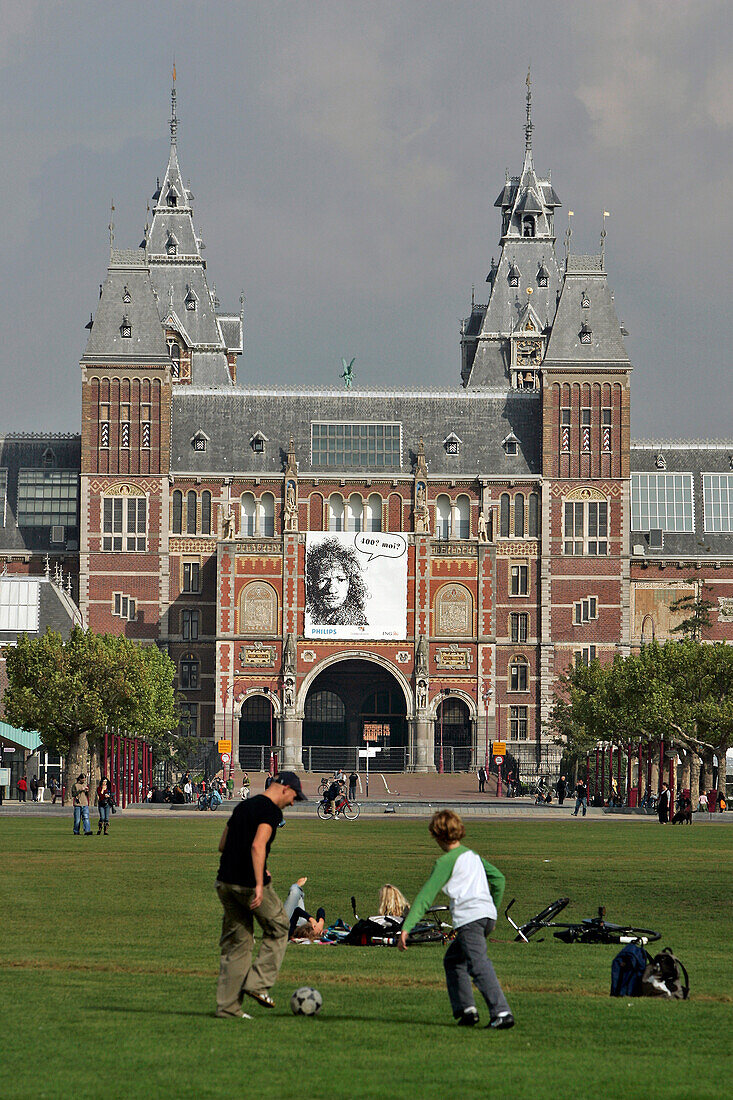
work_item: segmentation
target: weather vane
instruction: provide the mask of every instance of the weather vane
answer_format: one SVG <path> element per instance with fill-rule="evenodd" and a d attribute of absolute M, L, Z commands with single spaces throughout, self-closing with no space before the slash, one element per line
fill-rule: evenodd
<path fill-rule="evenodd" d="M 343 372 L 341 376 L 344 381 L 345 388 L 350 390 L 353 379 L 353 366 L 355 362 L 355 356 L 348 364 L 345 358 L 342 359 Z"/>

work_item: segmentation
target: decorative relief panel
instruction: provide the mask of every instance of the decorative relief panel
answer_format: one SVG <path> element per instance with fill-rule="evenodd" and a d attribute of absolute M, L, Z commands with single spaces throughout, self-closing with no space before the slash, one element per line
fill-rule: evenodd
<path fill-rule="evenodd" d="M 274 646 L 264 646 L 260 643 L 255 642 L 252 646 L 240 646 L 238 653 L 238 661 L 240 668 L 247 667 L 274 667 L 275 663 L 276 651 Z"/>
<path fill-rule="evenodd" d="M 258 632 L 263 633 L 275 633 L 277 629 L 277 596 L 274 590 L 270 585 L 263 582 L 253 581 L 244 588 L 240 598 L 240 614 L 239 629 L 240 633 Z"/>
<path fill-rule="evenodd" d="M 410 660 L 410 653 L 407 651 L 401 650 L 396 653 L 396 659 L 397 663 L 402 664 L 408 664 Z"/>
<path fill-rule="evenodd" d="M 207 552 L 212 554 L 216 552 L 217 544 L 215 539 L 201 537 L 193 538 L 170 537 L 169 542 L 169 551 L 171 554 L 182 553 L 193 553 L 198 554 Z"/>
<path fill-rule="evenodd" d="M 316 659 L 316 654 L 313 650 L 307 649 L 301 652 L 300 656 L 303 662 L 308 663 L 313 663 Z"/>
<path fill-rule="evenodd" d="M 729 597 L 718 597 L 718 601 L 719 605 L 718 610 L 718 615 L 719 621 L 729 622 L 733 621 L 733 598 Z"/>
<path fill-rule="evenodd" d="M 469 670 L 472 662 L 472 654 L 469 649 L 459 648 L 456 644 L 449 647 L 439 648 L 436 653 L 436 664 L 439 669 L 454 670 Z"/>
<path fill-rule="evenodd" d="M 476 545 L 459 542 L 454 543 L 442 541 L 433 541 L 431 549 L 433 557 L 464 558 L 475 558 L 477 555 L 477 549 Z"/>
<path fill-rule="evenodd" d="M 233 549 L 239 554 L 246 555 L 282 555 L 282 542 L 278 539 L 249 539 L 243 540 L 239 540 L 235 541 Z"/>
<path fill-rule="evenodd" d="M 436 597 L 435 604 L 435 635 L 457 635 L 464 636 L 473 634 L 473 600 L 470 592 L 461 585 L 448 584 L 442 587 Z"/>

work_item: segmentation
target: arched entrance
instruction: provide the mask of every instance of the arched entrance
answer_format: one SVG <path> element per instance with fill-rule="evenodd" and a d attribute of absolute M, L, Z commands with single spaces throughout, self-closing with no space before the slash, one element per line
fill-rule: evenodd
<path fill-rule="evenodd" d="M 374 770 L 403 769 L 407 763 L 406 756 L 409 743 L 409 726 L 404 688 L 395 675 L 382 665 L 363 658 L 345 658 L 325 667 L 311 682 L 305 699 L 302 741 L 305 766 L 316 771 L 338 766 L 354 768 L 359 764 L 358 750 L 369 747 L 381 750 L 371 759 Z"/>
<path fill-rule="evenodd" d="M 456 696 L 449 696 L 439 702 L 436 713 L 435 765 L 439 770 L 450 771 L 468 770 L 471 766 L 472 758 L 473 732 L 469 709 L 465 701 Z M 441 747 L 443 760 L 441 770 Z"/>

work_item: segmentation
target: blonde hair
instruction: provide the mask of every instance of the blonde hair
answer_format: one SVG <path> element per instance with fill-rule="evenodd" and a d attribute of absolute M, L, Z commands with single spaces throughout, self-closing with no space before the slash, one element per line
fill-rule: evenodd
<path fill-rule="evenodd" d="M 442 810 L 434 814 L 429 825 L 429 831 L 437 842 L 453 843 L 461 840 L 465 835 L 466 830 L 462 820 L 457 814 L 450 810 Z"/>
<path fill-rule="evenodd" d="M 390 884 L 386 884 L 380 889 L 379 896 L 379 904 L 378 913 L 380 916 L 403 917 L 409 908 L 409 903 L 399 889 Z"/>

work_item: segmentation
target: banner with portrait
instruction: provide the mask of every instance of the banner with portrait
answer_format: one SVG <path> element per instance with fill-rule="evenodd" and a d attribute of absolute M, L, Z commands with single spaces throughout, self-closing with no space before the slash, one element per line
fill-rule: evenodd
<path fill-rule="evenodd" d="M 306 536 L 306 561 L 305 572 L 306 590 L 305 637 L 311 639 L 405 639 L 407 623 L 407 542 L 402 534 L 383 532 L 308 532 Z"/>

